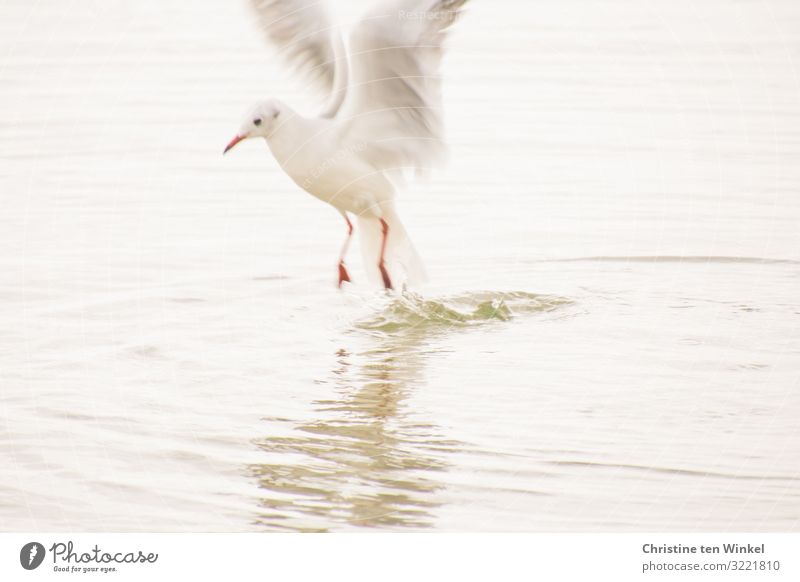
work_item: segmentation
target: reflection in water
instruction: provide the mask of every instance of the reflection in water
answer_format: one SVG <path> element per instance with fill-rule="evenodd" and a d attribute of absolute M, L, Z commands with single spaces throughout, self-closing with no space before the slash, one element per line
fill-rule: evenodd
<path fill-rule="evenodd" d="M 430 340 L 455 328 L 511 318 L 513 312 L 548 311 L 569 302 L 563 299 L 519 293 L 485 293 L 434 301 L 408 294 L 394 299 L 378 314 L 355 325 L 355 333 L 369 336 L 371 346 L 355 355 L 342 348 L 337 353 L 337 365 L 332 374 L 336 381 L 335 398 L 313 402 L 317 421 L 296 423 L 289 435 L 267 437 L 256 444 L 275 461 L 249 467 L 262 489 L 269 493 L 261 501 L 263 509 L 256 521 L 271 528 L 305 531 L 325 531 L 334 523 L 389 528 L 406 527 L 425 528 L 433 525 L 433 510 L 442 503 L 438 494 L 443 485 L 436 475 L 448 467 L 446 459 L 462 445 L 444 437 L 434 422 L 422 421 L 403 405 L 405 400 L 420 381 Z"/>

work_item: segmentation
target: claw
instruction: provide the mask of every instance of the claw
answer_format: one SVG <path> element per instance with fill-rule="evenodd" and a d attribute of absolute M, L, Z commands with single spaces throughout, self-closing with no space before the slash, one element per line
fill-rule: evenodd
<path fill-rule="evenodd" d="M 392 290 L 393 288 L 389 275 L 385 267 L 384 259 L 389 229 L 388 223 L 382 218 L 379 218 L 382 230 L 382 241 L 379 262 L 379 268 L 385 289 Z"/>
<path fill-rule="evenodd" d="M 338 287 L 341 288 L 344 282 L 351 282 L 349 274 L 343 262 L 339 262 L 339 276 Z"/>
<path fill-rule="evenodd" d="M 341 250 L 339 266 L 338 287 L 342 287 L 343 282 L 351 282 L 349 274 L 345 266 L 344 261 L 353 231 L 353 227 L 346 213 L 342 212 L 342 215 L 347 223 L 348 231 L 347 236 Z"/>
<path fill-rule="evenodd" d="M 385 289 L 392 290 L 393 288 L 388 272 L 385 267 L 383 261 L 380 262 L 379 267 Z"/>

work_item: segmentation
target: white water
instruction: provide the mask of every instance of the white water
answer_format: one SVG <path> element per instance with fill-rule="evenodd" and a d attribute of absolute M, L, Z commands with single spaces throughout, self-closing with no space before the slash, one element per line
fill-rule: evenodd
<path fill-rule="evenodd" d="M 445 68 L 452 162 L 446 173 L 403 194 L 401 211 L 434 281 L 418 295 L 392 300 L 360 283 L 344 294 L 335 290 L 335 262 L 344 231 L 339 215 L 296 188 L 277 168 L 262 143 L 246 143 L 223 159 L 220 154 L 250 102 L 274 94 L 301 105 L 312 105 L 263 46 L 243 7 L 231 2 L 3 0 L 0 5 L 0 458 L 0 521 L 4 530 L 320 530 L 397 529 L 541 531 L 797 530 L 800 513 L 799 437 L 800 303 L 800 5 L 793 0 L 645 3 L 633 1 L 476 2 L 454 34 Z M 363 281 L 353 248 L 353 274 Z"/>

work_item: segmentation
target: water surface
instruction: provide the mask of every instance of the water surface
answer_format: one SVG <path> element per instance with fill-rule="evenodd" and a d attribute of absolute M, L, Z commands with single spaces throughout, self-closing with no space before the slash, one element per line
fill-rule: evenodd
<path fill-rule="evenodd" d="M 446 99 L 452 162 L 443 174 L 402 194 L 401 212 L 432 277 L 429 287 L 389 297 L 365 284 L 355 247 L 350 261 L 356 285 L 337 292 L 335 264 L 344 229 L 338 214 L 295 188 L 258 143 L 246 143 L 224 159 L 220 154 L 250 102 L 274 94 L 311 111 L 314 102 L 262 46 L 243 5 L 231 2 L 3 0 L 0 4 L 0 429 L 0 519 L 5 530 L 155 531 L 797 531 L 800 517 L 800 299 L 800 5 L 793 0 L 644 3 L 632 1 L 476 2 L 452 38 L 446 68 Z"/>

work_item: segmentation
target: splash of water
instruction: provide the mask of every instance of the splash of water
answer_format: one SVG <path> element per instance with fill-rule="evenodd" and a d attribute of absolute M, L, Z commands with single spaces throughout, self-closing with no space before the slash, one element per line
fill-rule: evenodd
<path fill-rule="evenodd" d="M 361 320 L 356 323 L 356 328 L 367 331 L 390 333 L 413 329 L 422 329 L 429 330 L 478 325 L 493 321 L 508 321 L 517 315 L 548 312 L 573 302 L 567 298 L 522 292 L 491 292 L 487 291 L 462 294 L 456 296 L 427 299 L 418 294 L 407 292 L 395 297 L 377 313 Z"/>

